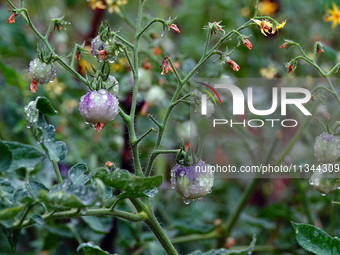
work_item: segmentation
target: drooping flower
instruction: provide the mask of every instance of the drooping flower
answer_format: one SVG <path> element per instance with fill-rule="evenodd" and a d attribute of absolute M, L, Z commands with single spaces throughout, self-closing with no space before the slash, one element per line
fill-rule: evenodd
<path fill-rule="evenodd" d="M 339 24 L 340 26 L 340 11 L 335 3 L 333 3 L 332 6 L 333 9 L 332 10 L 330 9 L 327 10 L 329 14 L 329 15 L 327 14 L 325 15 L 324 20 L 327 22 L 332 22 L 332 29 L 333 29 Z"/>
<path fill-rule="evenodd" d="M 162 68 L 161 76 L 162 75 L 166 75 L 169 71 L 173 72 L 173 69 L 171 68 L 169 60 L 168 61 L 169 57 L 167 55 L 162 62 L 162 64 L 160 68 Z"/>
<path fill-rule="evenodd" d="M 79 51 L 77 51 L 75 55 L 75 60 L 79 61 L 81 57 L 81 52 Z"/>
<path fill-rule="evenodd" d="M 267 36 L 269 34 L 273 34 L 278 31 L 285 26 L 286 22 L 286 20 L 276 26 L 276 29 L 273 30 L 273 23 L 270 21 L 266 20 L 262 20 L 250 19 L 260 26 L 261 32 L 263 35 Z"/>
<path fill-rule="evenodd" d="M 232 60 L 230 59 L 226 62 L 232 67 L 233 71 L 239 71 L 240 70 L 240 66 L 235 62 Z"/>
<path fill-rule="evenodd" d="M 280 47 L 281 48 L 287 49 L 291 46 L 288 45 L 288 42 L 283 43 Z"/>
<path fill-rule="evenodd" d="M 15 23 L 15 19 L 16 15 L 14 12 L 8 19 L 6 24 L 11 24 Z"/>
<path fill-rule="evenodd" d="M 174 24 L 168 25 L 170 29 L 171 29 L 179 33 L 180 33 L 180 31 L 176 24 L 172 23 Z"/>
<path fill-rule="evenodd" d="M 253 47 L 251 42 L 247 39 L 245 39 L 244 38 L 243 43 L 249 50 L 252 50 Z"/>

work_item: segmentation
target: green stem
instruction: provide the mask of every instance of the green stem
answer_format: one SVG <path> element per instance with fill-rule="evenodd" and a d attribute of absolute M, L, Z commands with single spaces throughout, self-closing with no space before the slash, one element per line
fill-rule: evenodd
<path fill-rule="evenodd" d="M 308 221 L 309 224 L 314 224 L 310 209 L 308 204 L 308 200 L 306 194 L 306 188 L 303 184 L 299 178 L 294 178 L 294 180 L 296 184 L 299 191 L 301 202 L 303 206 L 305 214 L 306 214 Z"/>
<path fill-rule="evenodd" d="M 340 104 L 340 99 L 331 81 L 330 80 L 329 76 L 328 75 L 325 77 L 328 84 L 330 88 L 334 93 L 332 93 L 335 97 L 339 104 Z"/>
<path fill-rule="evenodd" d="M 212 31 L 210 28 L 207 33 L 205 44 L 203 54 L 203 56 L 205 56 L 208 50 L 211 38 L 212 32 Z"/>
<path fill-rule="evenodd" d="M 147 136 L 152 132 L 154 131 L 154 128 L 150 128 L 150 129 L 138 138 L 135 142 L 137 145 L 139 143 Z"/>
<path fill-rule="evenodd" d="M 144 0 L 139 0 L 138 14 L 137 19 L 137 23 L 135 37 L 135 42 L 133 50 L 133 58 L 134 56 L 133 65 L 134 68 L 133 73 L 134 82 L 133 89 L 133 93 L 130 114 L 130 120 L 127 124 L 129 135 L 132 153 L 134 162 L 135 170 L 137 176 L 143 176 L 143 174 L 139 156 L 139 152 L 135 128 L 135 115 L 136 107 L 138 92 L 138 83 L 139 79 L 138 74 L 138 48 L 140 36 L 139 33 L 141 25 L 142 17 L 143 12 Z"/>
<path fill-rule="evenodd" d="M 199 241 L 201 240 L 214 239 L 219 237 L 219 233 L 215 230 L 213 231 L 208 233 L 202 234 L 195 234 L 183 236 L 178 237 L 171 239 L 171 240 L 173 244 L 190 242 Z"/>
<path fill-rule="evenodd" d="M 54 20 L 52 19 L 49 24 L 47 31 L 44 37 L 44 39 L 48 40 L 49 36 L 54 24 Z"/>
<path fill-rule="evenodd" d="M 333 203 L 332 207 L 331 212 L 330 224 L 328 233 L 332 236 L 333 236 L 335 230 L 338 222 L 339 212 L 339 208 Z M 339 196 L 339 193 L 334 193 L 334 200 L 338 200 Z"/>
<path fill-rule="evenodd" d="M 53 160 L 51 160 L 52 164 L 53 164 L 54 170 L 55 172 L 59 183 L 62 183 L 63 182 L 62 177 L 60 173 L 59 166 L 58 167 L 58 162 L 57 162 Z"/>
<path fill-rule="evenodd" d="M 224 244 L 225 238 L 229 236 L 239 217 L 242 211 L 246 205 L 251 195 L 257 186 L 258 182 L 259 184 L 260 179 L 255 177 L 251 181 L 238 203 L 237 206 L 233 212 L 228 219 L 226 225 L 223 230 L 223 234 L 219 241 L 220 246 Z"/>
<path fill-rule="evenodd" d="M 153 212 L 150 208 L 152 207 L 148 201 L 147 205 L 146 205 L 138 199 L 130 199 L 138 211 L 144 211 L 147 216 L 147 217 L 144 221 L 149 227 L 152 231 L 161 244 L 165 250 L 167 254 L 172 255 L 178 255 L 178 253 L 165 232 L 158 221 Z"/>
<path fill-rule="evenodd" d="M 254 17 L 257 17 L 259 10 L 259 0 L 256 0 L 255 8 Z"/>
<path fill-rule="evenodd" d="M 48 221 L 58 219 L 78 217 L 83 216 L 107 216 L 116 217 L 128 220 L 134 222 L 145 220 L 146 216 L 144 212 L 136 213 L 131 213 L 123 211 L 107 209 L 89 209 L 84 213 L 80 211 L 82 210 L 76 209 L 71 209 L 71 210 L 59 212 L 52 213 L 48 213 L 41 216 L 45 222 Z M 19 224 L 19 222 L 14 224 L 13 228 L 22 228 L 30 226 L 34 224 L 35 222 L 31 219 L 27 219 L 29 220 L 25 220 L 22 224 Z"/>
<path fill-rule="evenodd" d="M 153 23 L 157 23 L 158 22 L 163 24 L 164 27 L 166 25 L 166 21 L 162 19 L 156 18 L 154 19 L 150 22 L 149 23 L 149 24 L 140 31 L 137 36 L 140 37 Z"/>

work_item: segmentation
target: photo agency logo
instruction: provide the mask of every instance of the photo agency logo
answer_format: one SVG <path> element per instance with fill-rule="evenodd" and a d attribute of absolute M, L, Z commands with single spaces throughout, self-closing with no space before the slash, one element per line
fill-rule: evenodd
<path fill-rule="evenodd" d="M 306 116 L 312 115 L 305 106 L 312 98 L 311 94 L 309 90 L 301 87 L 275 87 L 273 86 L 265 89 L 271 90 L 271 95 L 269 91 L 269 106 L 265 109 L 259 109 L 256 105 L 256 88 L 250 86 L 243 90 L 230 82 L 218 83 L 212 85 L 202 82 L 196 82 L 204 87 L 205 87 L 201 93 L 201 115 L 205 117 L 210 117 L 209 110 L 209 100 L 211 99 L 214 103 L 215 107 L 221 107 L 225 114 L 230 116 L 230 112 L 234 118 L 212 118 L 211 126 L 214 128 L 220 125 L 226 125 L 233 127 L 237 125 L 245 127 L 259 128 L 269 124 L 272 128 L 279 124 L 283 127 L 296 127 L 298 124 L 298 120 L 294 118 L 287 118 L 288 113 L 287 108 L 291 107 L 290 109 L 297 110 Z M 229 94 L 232 98 L 232 108 L 230 111 L 230 107 L 223 107 L 226 105 L 222 95 Z M 251 115 L 252 118 L 240 120 L 241 117 L 246 115 Z M 230 101 L 230 96 L 226 100 Z M 275 118 L 271 117 L 275 113 Z M 278 119 L 278 111 L 280 117 Z"/>

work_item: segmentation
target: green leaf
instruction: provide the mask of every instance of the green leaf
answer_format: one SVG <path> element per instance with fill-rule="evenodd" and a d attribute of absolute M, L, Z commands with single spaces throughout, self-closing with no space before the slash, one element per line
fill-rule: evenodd
<path fill-rule="evenodd" d="M 48 191 L 48 188 L 47 188 L 40 182 L 36 180 L 30 179 L 29 178 L 28 184 L 27 182 L 26 187 L 27 189 L 34 199 L 37 199 L 38 197 L 38 193 L 42 190 Z"/>
<path fill-rule="evenodd" d="M 12 154 L 13 159 L 12 163 L 8 169 L 7 168 L 6 172 L 12 172 L 22 167 L 32 171 L 38 163 L 39 164 L 45 157 L 43 153 L 39 151 L 36 147 L 16 142 L 2 142 L 6 145 L 7 145 L 10 150 Z"/>
<path fill-rule="evenodd" d="M 50 226 L 46 224 L 44 225 L 44 229 L 48 230 L 51 233 L 60 236 L 64 238 L 66 237 L 70 238 L 74 238 L 74 235 L 68 227 L 60 225 L 58 226 Z"/>
<path fill-rule="evenodd" d="M 83 216 L 82 218 L 89 226 L 93 231 L 100 233 L 107 233 L 110 231 L 112 224 L 112 218 L 106 217 L 87 216 Z"/>
<path fill-rule="evenodd" d="M 42 112 L 38 109 L 38 105 L 39 101 L 44 99 L 39 99 L 41 100 L 31 101 L 25 108 L 27 123 L 28 127 L 31 128 L 33 134 L 35 138 L 41 145 L 44 150 L 48 156 L 50 160 L 56 161 L 56 162 L 64 159 L 67 152 L 67 148 L 64 142 L 60 141 L 56 141 L 55 130 L 54 125 L 48 125 L 45 120 L 42 113 L 46 113 L 51 114 L 52 110 L 51 108 L 46 106 L 46 102 L 44 103 L 39 103 L 44 106 L 41 106 Z"/>
<path fill-rule="evenodd" d="M 74 184 L 78 184 L 83 185 L 87 183 L 89 181 L 90 177 L 87 175 L 84 174 L 89 170 L 85 164 L 80 163 L 75 165 L 69 170 L 68 174 L 69 178 L 72 182 Z"/>
<path fill-rule="evenodd" d="M 91 242 L 87 242 L 89 243 L 83 243 L 78 246 L 77 251 L 78 252 L 82 251 L 81 252 L 81 254 L 88 255 L 111 255 L 111 254 L 107 252 L 102 250 L 99 246 L 96 245 Z"/>
<path fill-rule="evenodd" d="M 48 125 L 45 120 L 41 114 L 39 114 L 39 117 L 38 126 L 42 131 L 42 142 L 41 144 L 44 149 L 46 152 L 50 160 L 57 161 L 63 160 L 66 156 L 67 152 L 67 148 L 65 143 L 61 141 L 56 141 L 55 130 L 54 126 L 52 125 Z"/>
<path fill-rule="evenodd" d="M 56 115 L 56 111 L 51 103 L 47 98 L 43 97 L 37 97 L 36 100 L 36 107 L 39 111 L 41 113 L 46 116 L 52 116 Z"/>
<path fill-rule="evenodd" d="M 325 44 L 323 44 L 322 47 L 324 51 L 325 54 L 329 59 L 330 60 L 334 62 L 336 62 L 337 58 L 337 53 L 334 49 L 330 47 Z"/>
<path fill-rule="evenodd" d="M 191 253 L 187 255 L 250 255 L 255 247 L 256 239 L 255 235 L 250 245 L 247 248 L 239 250 L 228 250 L 223 248 L 214 250 L 211 250 L 207 252 L 203 252 L 199 250 Z"/>
<path fill-rule="evenodd" d="M 105 169 L 101 168 L 96 171 L 94 176 L 102 180 L 104 184 L 124 191 L 133 192 L 142 192 L 149 189 L 152 189 L 161 185 L 162 181 L 162 176 L 143 177 L 139 177 L 125 170 L 118 169 L 110 173 Z"/>
<path fill-rule="evenodd" d="M 0 210 L 0 220 L 5 220 L 13 218 L 15 216 L 21 212 L 21 210 L 25 207 L 23 206 L 18 206 L 16 207 L 10 207 Z"/>
<path fill-rule="evenodd" d="M 31 219 L 35 222 L 40 225 L 43 225 L 44 221 L 41 215 L 36 214 L 32 216 Z"/>
<path fill-rule="evenodd" d="M 16 246 L 20 235 L 21 229 L 12 229 L 2 228 L 2 230 L 6 236 L 9 243 L 11 247 L 12 252 L 15 253 L 16 251 Z"/>
<path fill-rule="evenodd" d="M 332 238 L 332 237 L 322 230 L 312 225 L 295 223 L 291 222 L 294 230 L 294 234 L 297 241 L 302 248 L 317 255 L 331 255 L 340 254 L 340 239 L 337 237 Z"/>
<path fill-rule="evenodd" d="M 0 161 L 0 171 L 6 171 L 11 165 L 13 160 L 12 153 L 7 145 L 1 141 L 0 142 L 0 156 L 1 154 Z"/>
<path fill-rule="evenodd" d="M 97 196 L 97 187 L 90 185 L 75 185 L 68 181 L 63 182 L 65 183 L 59 184 L 54 186 L 52 190 L 50 190 L 48 200 L 53 204 L 66 207 L 75 208 L 81 208 L 92 205 L 96 202 Z"/>
<path fill-rule="evenodd" d="M 154 189 L 149 189 L 142 192 L 133 192 L 125 191 L 118 195 L 117 197 L 122 199 L 127 198 L 132 198 L 149 197 L 151 198 L 155 197 L 158 192 L 158 189 L 156 188 L 152 188 Z"/>

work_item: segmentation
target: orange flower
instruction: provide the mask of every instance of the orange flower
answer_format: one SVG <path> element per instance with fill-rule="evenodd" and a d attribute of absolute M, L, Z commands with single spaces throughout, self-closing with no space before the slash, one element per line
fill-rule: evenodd
<path fill-rule="evenodd" d="M 168 26 L 170 27 L 169 28 L 179 33 L 180 33 L 180 31 L 176 24 L 172 24 Z"/>
<path fill-rule="evenodd" d="M 38 84 L 38 81 L 33 79 L 32 83 L 31 83 L 29 88 L 32 93 L 36 93 L 37 88 Z"/>
<path fill-rule="evenodd" d="M 81 52 L 79 51 L 77 51 L 75 55 L 75 60 L 79 61 L 81 57 Z"/>
<path fill-rule="evenodd" d="M 232 66 L 233 71 L 239 71 L 240 69 L 240 67 L 237 63 L 230 59 L 227 63 L 230 64 L 231 68 Z"/>
<path fill-rule="evenodd" d="M 214 33 L 215 35 L 217 33 L 216 30 L 221 31 L 223 34 L 224 36 L 225 32 L 224 30 L 223 30 L 221 25 L 219 24 L 222 22 L 214 22 L 214 24 L 213 22 L 214 26 L 212 30 Z"/>
<path fill-rule="evenodd" d="M 15 20 L 16 14 L 14 13 L 8 18 L 7 23 L 7 24 L 11 24 L 15 23 Z"/>
<path fill-rule="evenodd" d="M 247 39 L 244 39 L 243 44 L 250 50 L 252 50 L 253 47 L 251 42 Z"/>
<path fill-rule="evenodd" d="M 161 76 L 162 75 L 166 75 L 168 72 L 169 71 L 173 72 L 173 70 L 170 66 L 169 59 L 168 61 L 169 57 L 167 55 L 162 62 L 161 68 L 162 68 Z"/>
<path fill-rule="evenodd" d="M 288 73 L 291 73 L 293 70 L 293 64 L 292 64 L 288 66 Z"/>
<path fill-rule="evenodd" d="M 100 55 L 99 56 L 99 60 L 104 60 L 107 56 L 107 52 L 104 48 L 104 50 L 99 50 L 101 51 L 97 50 L 97 51 Z"/>
<path fill-rule="evenodd" d="M 288 49 L 289 47 L 288 42 L 283 43 L 280 47 L 281 48 L 283 48 Z"/>

